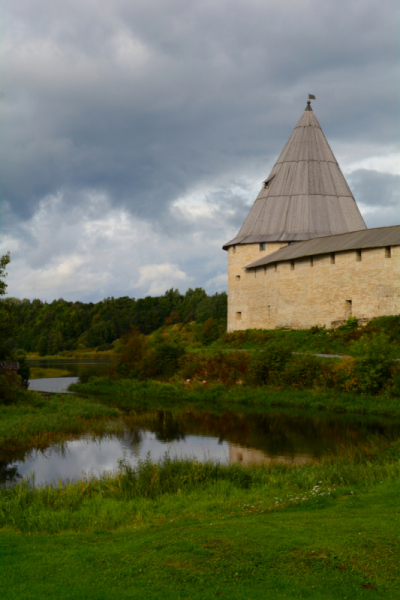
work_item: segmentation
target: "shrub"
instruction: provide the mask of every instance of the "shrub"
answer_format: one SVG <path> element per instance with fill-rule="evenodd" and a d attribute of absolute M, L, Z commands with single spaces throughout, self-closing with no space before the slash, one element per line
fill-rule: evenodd
<path fill-rule="evenodd" d="M 199 328 L 198 331 L 197 338 L 202 344 L 206 346 L 217 340 L 220 336 L 223 330 L 223 327 L 220 322 L 212 318 L 208 318 Z"/>
<path fill-rule="evenodd" d="M 192 379 L 201 369 L 202 365 L 200 361 L 198 360 L 193 360 L 183 365 L 181 372 L 183 379 Z"/>
<path fill-rule="evenodd" d="M 144 357 L 146 350 L 146 343 L 144 337 L 138 328 L 132 326 L 130 330 L 120 341 L 120 360 L 118 366 L 119 370 L 123 373 L 137 371 Z"/>
<path fill-rule="evenodd" d="M 25 357 L 21 356 L 18 360 L 19 364 L 18 375 L 20 376 L 21 380 L 21 387 L 26 389 L 27 387 L 28 389 L 30 374 L 30 368 L 28 364 L 25 359 Z"/>
<path fill-rule="evenodd" d="M 8 405 L 16 402 L 21 391 L 21 381 L 16 371 L 11 370 L 0 373 L 0 404 Z"/>
<path fill-rule="evenodd" d="M 184 379 L 191 379 L 209 382 L 217 382 L 229 387 L 235 385 L 239 382 L 243 383 L 247 378 L 250 362 L 250 358 L 247 352 L 219 352 L 210 356 L 200 356 L 198 355 L 194 358 L 187 356 L 181 367 L 180 374 Z"/>
<path fill-rule="evenodd" d="M 178 371 L 180 360 L 185 354 L 185 349 L 179 344 L 162 341 L 148 351 L 144 356 L 139 368 L 139 374 L 141 378 L 158 379 L 167 379 L 173 376 Z"/>
<path fill-rule="evenodd" d="M 99 346 L 96 351 L 98 352 L 105 351 L 113 350 L 113 345 L 108 343 L 104 343 Z"/>
<path fill-rule="evenodd" d="M 359 387 L 359 380 L 355 372 L 356 362 L 354 358 L 346 357 L 340 361 L 329 365 L 325 365 L 325 367 L 321 372 L 321 376 L 323 383 L 326 387 L 335 389 L 339 391 L 343 391 L 347 392 L 356 391 Z"/>
<path fill-rule="evenodd" d="M 369 393 L 376 393 L 380 391 L 390 379 L 392 374 L 393 359 L 395 358 L 395 351 L 387 335 L 383 333 L 372 333 L 371 338 L 362 337 L 359 341 L 351 343 L 349 350 L 352 355 L 355 359 L 355 374 L 359 382 L 359 391 Z"/>
<path fill-rule="evenodd" d="M 400 397 L 400 366 L 395 366 L 397 367 L 393 368 L 392 375 L 391 388 L 390 390 L 391 394 L 397 397 Z"/>
<path fill-rule="evenodd" d="M 306 355 L 304 356 L 299 356 L 286 363 L 286 365 L 281 377 L 283 382 L 287 385 L 294 388 L 309 388 L 313 386 L 321 373 L 322 365 L 313 355 Z"/>
<path fill-rule="evenodd" d="M 287 344 L 279 344 L 275 342 L 271 342 L 265 346 L 264 350 L 256 354 L 252 360 L 249 374 L 251 382 L 256 385 L 260 385 L 268 383 L 272 381 L 277 381 L 281 376 L 287 365 L 292 358 L 292 348 Z"/>

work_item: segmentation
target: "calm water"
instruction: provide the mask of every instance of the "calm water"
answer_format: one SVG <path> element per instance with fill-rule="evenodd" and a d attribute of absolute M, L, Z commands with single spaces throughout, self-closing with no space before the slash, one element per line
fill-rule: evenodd
<path fill-rule="evenodd" d="M 124 454 L 133 465 L 149 453 L 154 461 L 162 458 L 167 451 L 172 456 L 217 460 L 225 464 L 237 462 L 246 465 L 253 463 L 264 464 L 274 460 L 297 463 L 318 459 L 324 455 L 340 452 L 351 446 L 362 444 L 376 434 L 392 440 L 400 437 L 400 421 L 351 415 L 339 415 L 275 409 L 262 414 L 252 414 L 242 415 L 234 413 L 214 414 L 208 412 L 188 414 L 178 419 L 167 412 L 159 411 L 157 420 L 146 428 L 130 427 L 126 425 L 123 433 L 94 437 L 87 436 L 69 441 L 62 446 L 53 446 L 44 451 L 35 451 L 25 454 L 0 455 L 0 481 L 10 484 L 34 472 L 37 485 L 47 482 L 51 483 L 60 478 L 64 480 L 75 480 L 90 472 L 94 475 L 117 470 L 119 460 Z"/>
<path fill-rule="evenodd" d="M 111 364 L 110 361 L 91 361 L 77 360 L 73 361 L 69 359 L 64 360 L 39 359 L 35 360 L 27 360 L 28 364 L 32 367 L 62 369 L 70 372 L 71 375 L 67 376 L 54 378 L 36 379 L 29 380 L 29 390 L 40 391 L 55 393 L 68 393 L 68 386 L 72 383 L 76 383 L 83 372 L 88 373 L 91 375 L 99 375 L 106 364 Z"/>
<path fill-rule="evenodd" d="M 79 378 L 77 377 L 65 376 L 67 377 L 37 379 L 29 380 L 29 390 L 38 391 L 48 392 L 53 393 L 72 393 L 68 391 L 69 385 L 77 382 Z"/>

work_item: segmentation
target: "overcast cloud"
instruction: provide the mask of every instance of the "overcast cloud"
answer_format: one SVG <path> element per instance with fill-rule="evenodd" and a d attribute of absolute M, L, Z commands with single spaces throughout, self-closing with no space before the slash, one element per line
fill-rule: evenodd
<path fill-rule="evenodd" d="M 368 226 L 399 224 L 400 204 L 399 100 L 398 85 L 398 3 L 393 0 L 262 0 L 84 0 L 4 0 L 2 18 L 2 87 L 0 100 L 2 124 L 2 237 L 0 252 L 10 250 L 12 261 L 8 270 L 9 295 L 50 300 L 60 297 L 95 301 L 107 296 L 160 294 L 172 286 L 184 291 L 189 287 L 202 286 L 210 292 L 226 289 L 226 254 L 220 247 L 236 234 L 260 188 L 304 109 L 308 92 L 315 93 L 314 110 L 351 187 Z"/>

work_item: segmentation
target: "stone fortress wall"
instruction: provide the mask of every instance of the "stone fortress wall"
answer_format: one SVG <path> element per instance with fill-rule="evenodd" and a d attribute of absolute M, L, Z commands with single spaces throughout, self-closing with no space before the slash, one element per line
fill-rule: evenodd
<path fill-rule="evenodd" d="M 344 251 L 276 263 L 250 269 L 243 267 L 287 245 L 279 243 L 265 243 L 265 250 L 260 252 L 260 244 L 244 244 L 228 248 L 228 286 L 229 292 L 228 331 L 251 329 L 271 329 L 283 327 L 298 328 L 308 328 L 315 325 L 334 327 L 351 316 L 366 322 L 375 317 L 400 313 L 400 246 Z"/>

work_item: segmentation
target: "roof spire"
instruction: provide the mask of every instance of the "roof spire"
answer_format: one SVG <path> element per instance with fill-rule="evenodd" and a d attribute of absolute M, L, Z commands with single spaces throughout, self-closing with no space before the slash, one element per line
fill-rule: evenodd
<path fill-rule="evenodd" d="M 366 227 L 353 196 L 310 105 L 310 97 L 306 108 L 268 177 L 264 181 L 261 190 L 242 227 L 235 238 L 224 245 L 225 250 L 232 245 L 257 243 L 298 241 L 361 230 Z"/>

